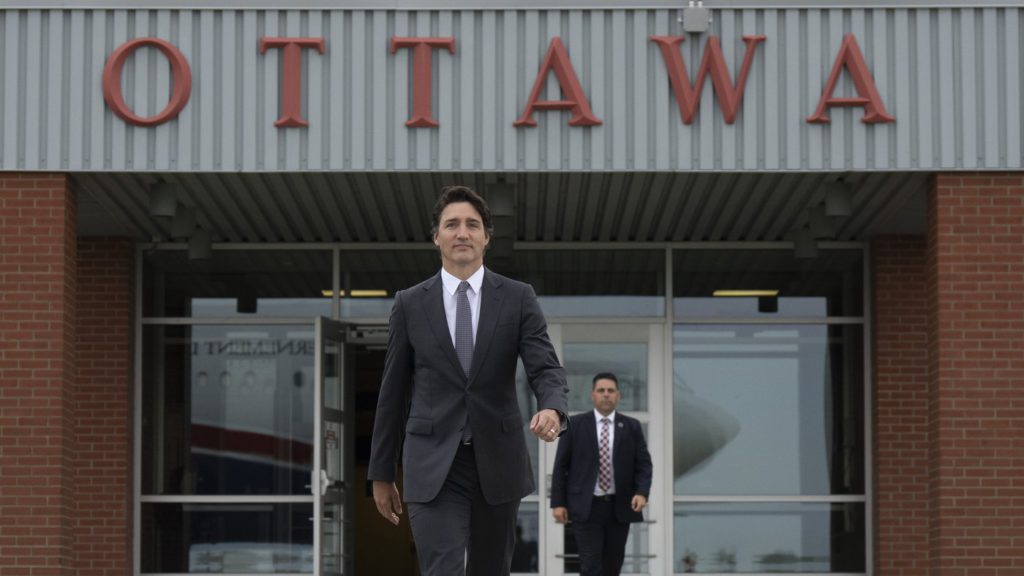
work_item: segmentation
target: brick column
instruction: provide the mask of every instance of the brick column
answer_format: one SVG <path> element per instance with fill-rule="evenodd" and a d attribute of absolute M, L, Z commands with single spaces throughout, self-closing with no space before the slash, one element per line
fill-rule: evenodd
<path fill-rule="evenodd" d="M 1024 174 L 976 173 L 938 174 L 929 193 L 928 280 L 930 314 L 929 345 L 930 574 L 962 576 L 1024 575 Z"/>
<path fill-rule="evenodd" d="M 44 576 L 72 574 L 74 440 L 76 240 L 76 202 L 65 174 L 0 173 L 0 572 L 5 576 Z"/>
<path fill-rule="evenodd" d="M 875 573 L 879 576 L 915 576 L 927 573 L 928 562 L 929 492 L 928 393 L 929 375 L 928 362 L 929 322 L 928 318 L 926 241 L 925 237 L 883 237 L 872 244 L 873 284 L 874 451 Z"/>
<path fill-rule="evenodd" d="M 77 453 L 75 491 L 76 514 L 75 531 L 75 572 L 77 576 L 124 576 L 131 573 L 132 484 L 131 447 L 133 368 L 134 347 L 133 342 L 134 308 L 133 245 L 129 239 L 80 239 L 78 246 L 78 380 L 76 426 Z"/>

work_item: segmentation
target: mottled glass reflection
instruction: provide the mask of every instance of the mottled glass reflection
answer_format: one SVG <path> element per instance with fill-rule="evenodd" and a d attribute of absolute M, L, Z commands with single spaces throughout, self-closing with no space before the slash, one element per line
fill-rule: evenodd
<path fill-rule="evenodd" d="M 805 495 L 864 494 L 862 327 L 850 325 L 730 325 L 724 326 L 678 325 L 674 327 L 673 352 L 674 381 L 673 452 L 674 493 L 681 495 Z"/>
<path fill-rule="evenodd" d="M 145 326 L 143 332 L 142 493 L 146 495 L 248 495 L 306 494 L 312 462 L 315 340 L 311 326 L 263 325 L 231 326 L 199 325 L 195 326 Z"/>
<path fill-rule="evenodd" d="M 210 259 L 190 260 L 186 250 L 161 250 L 145 253 L 143 260 L 143 315 L 149 317 L 172 317 L 287 316 L 294 317 L 331 315 L 331 298 L 323 296 L 323 291 L 332 289 L 332 258 L 329 250 L 219 250 L 214 250 Z"/>
<path fill-rule="evenodd" d="M 311 573 L 313 568 L 312 504 L 227 504 L 158 504 L 142 503 L 140 528 L 141 568 L 143 573 Z"/>
<path fill-rule="evenodd" d="M 647 343 L 625 342 L 599 343 L 589 342 L 585 343 L 565 342 L 562 349 L 563 363 L 567 373 L 567 380 L 569 387 L 569 412 L 578 412 L 592 410 L 593 406 L 590 395 L 594 376 L 600 372 L 614 372 L 619 380 L 620 399 L 618 410 L 629 412 L 648 411 L 648 347 Z"/>
<path fill-rule="evenodd" d="M 512 556 L 511 573 L 539 573 L 539 527 L 538 504 L 533 502 L 525 502 L 520 505 L 516 529 L 516 541 Z"/>
<path fill-rule="evenodd" d="M 843 572 L 851 573 L 865 572 L 865 506 L 861 503 L 676 503 L 674 510 L 674 539 L 673 564 L 675 573 L 811 572 L 816 573 Z"/>
<path fill-rule="evenodd" d="M 773 317 L 812 317 L 841 316 L 854 317 L 863 315 L 863 284 L 864 256 L 861 250 L 820 250 L 818 258 L 808 259 L 797 258 L 792 250 L 749 250 L 675 250 L 673 257 L 673 314 L 676 318 Z M 714 293 L 720 290 L 772 290 L 778 293 L 770 297 L 715 297 Z"/>

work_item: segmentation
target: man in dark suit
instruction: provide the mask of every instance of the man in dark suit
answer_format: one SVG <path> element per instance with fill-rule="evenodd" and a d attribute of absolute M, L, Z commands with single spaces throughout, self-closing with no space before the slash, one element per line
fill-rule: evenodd
<path fill-rule="evenodd" d="M 403 505 L 395 483 L 398 454 L 402 448 L 405 496 L 422 576 L 450 576 L 468 573 L 474 576 L 509 575 L 520 500 L 535 489 L 515 386 L 516 360 L 521 358 L 539 410 L 531 419 L 530 431 L 541 440 L 553 442 L 568 424 L 566 378 L 547 334 L 546 323 L 532 287 L 486 270 L 482 260 L 492 232 L 490 211 L 481 196 L 466 186 L 445 187 L 434 209 L 432 235 L 441 256 L 442 270 L 430 279 L 396 294 L 390 321 L 388 348 L 375 419 L 368 477 L 372 481 L 375 504 L 383 517 L 397 526 Z"/>
<path fill-rule="evenodd" d="M 595 410 L 572 416 L 568 431 L 561 439 L 557 449 L 552 479 L 551 508 L 556 522 L 564 524 L 572 520 L 581 564 L 581 576 L 619 576 L 622 567 L 630 523 L 643 521 L 642 510 L 646 507 L 652 480 L 652 463 L 639 420 L 615 412 L 620 396 L 617 377 L 611 373 L 598 373 L 593 379 L 591 397 Z"/>

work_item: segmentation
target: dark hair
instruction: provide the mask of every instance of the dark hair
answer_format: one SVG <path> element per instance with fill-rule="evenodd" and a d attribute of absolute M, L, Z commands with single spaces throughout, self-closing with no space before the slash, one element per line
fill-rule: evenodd
<path fill-rule="evenodd" d="M 489 238 L 493 235 L 493 225 L 490 210 L 484 199 L 474 190 L 468 186 L 458 185 L 446 186 L 441 189 L 441 194 L 434 206 L 431 224 L 431 237 L 435 237 L 439 229 L 441 213 L 450 204 L 460 202 L 469 202 L 480 215 L 486 233 Z"/>
<path fill-rule="evenodd" d="M 596 382 L 599 380 L 605 379 L 613 381 L 615 384 L 616 391 L 619 387 L 619 383 L 617 378 L 615 374 L 610 372 L 600 372 L 593 377 L 592 386 L 592 390 L 596 388 Z"/>

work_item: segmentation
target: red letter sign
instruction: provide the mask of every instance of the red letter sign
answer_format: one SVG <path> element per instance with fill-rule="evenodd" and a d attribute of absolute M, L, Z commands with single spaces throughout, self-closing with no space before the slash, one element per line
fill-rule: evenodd
<path fill-rule="evenodd" d="M 865 112 L 861 122 L 868 123 L 894 123 L 895 118 L 887 114 L 859 47 L 853 35 L 846 34 L 815 114 L 807 118 L 808 123 L 829 123 L 830 119 L 826 112 L 826 106 L 865 107 Z M 847 67 L 859 97 L 855 98 L 835 98 L 831 97 L 843 67 Z"/>
<path fill-rule="evenodd" d="M 305 127 L 309 124 L 301 117 L 301 48 L 316 48 L 322 55 L 325 50 L 324 40 L 320 38 L 283 38 L 263 37 L 260 42 L 260 53 L 264 54 L 270 48 L 283 48 L 282 63 L 281 117 L 274 124 L 278 127 Z"/>
<path fill-rule="evenodd" d="M 447 48 L 451 54 L 455 54 L 455 41 L 454 37 L 438 38 L 427 38 L 393 37 L 391 41 L 391 53 L 395 54 L 399 48 L 413 48 L 413 117 L 406 122 L 407 127 L 436 127 L 440 124 L 432 116 L 432 69 L 431 50 L 438 48 Z"/>
<path fill-rule="evenodd" d="M 679 50 L 675 47 L 684 41 L 685 36 L 652 36 L 651 40 L 659 44 L 668 72 L 671 86 L 685 125 L 692 123 L 700 101 L 700 96 L 705 78 L 710 71 L 713 86 L 726 123 L 733 125 L 741 103 L 746 80 L 757 45 L 766 39 L 764 35 L 742 36 L 746 46 L 746 52 L 736 84 L 732 84 L 718 38 L 712 36 L 708 38 L 699 70 L 696 85 L 692 86 Z"/>
<path fill-rule="evenodd" d="M 536 126 L 536 121 L 532 119 L 533 109 L 548 110 L 572 109 L 572 116 L 569 122 L 569 126 L 589 126 L 603 124 L 593 114 L 565 49 L 559 37 L 554 37 L 546 54 L 523 115 L 512 124 L 516 126 Z M 561 90 L 568 100 L 558 100 L 538 101 L 539 96 L 548 74 L 553 68 Z"/>
<path fill-rule="evenodd" d="M 187 61 L 182 53 L 173 45 L 163 40 L 155 38 L 138 38 L 127 42 L 116 49 L 107 61 L 102 76 L 103 97 L 113 112 L 127 123 L 140 126 L 153 126 L 161 124 L 177 116 L 189 100 L 191 85 L 191 72 Z M 145 117 L 138 116 L 125 104 L 121 88 L 121 79 L 123 67 L 127 59 L 134 51 L 143 46 L 153 46 L 162 52 L 167 58 L 171 68 L 173 89 L 168 103 L 164 110 L 155 116 Z"/>

